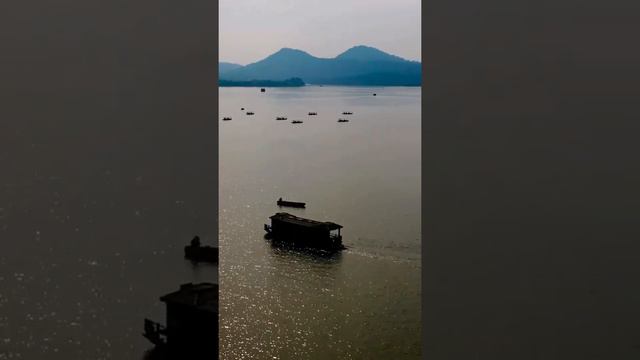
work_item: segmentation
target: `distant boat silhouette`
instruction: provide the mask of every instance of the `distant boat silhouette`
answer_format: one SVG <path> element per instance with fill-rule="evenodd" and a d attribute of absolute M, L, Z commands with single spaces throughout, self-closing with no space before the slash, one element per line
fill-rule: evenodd
<path fill-rule="evenodd" d="M 254 115 L 254 112 L 247 112 L 246 115 Z"/>
<path fill-rule="evenodd" d="M 221 120 L 225 121 L 232 120 L 232 118 L 230 117 L 225 117 Z"/>
<path fill-rule="evenodd" d="M 265 88 L 260 88 L 262 89 L 259 91 L 264 92 L 266 91 Z"/>
<path fill-rule="evenodd" d="M 287 117 L 277 117 L 276 120 L 287 120 Z"/>
<path fill-rule="evenodd" d="M 290 123 L 295 124 L 299 124 L 304 122 L 300 120 L 299 120 L 294 120 Z"/>
<path fill-rule="evenodd" d="M 345 122 L 349 122 L 349 120 L 347 119 L 338 119 L 337 123 L 338 122 L 341 123 Z"/>
<path fill-rule="evenodd" d="M 373 93 L 373 96 L 377 96 L 377 94 L 375 93 Z"/>
<path fill-rule="evenodd" d="M 203 262 L 218 263 L 219 251 L 218 247 L 205 246 L 201 246 L 200 239 L 197 235 L 191 241 L 190 245 L 184 247 L 185 258 L 189 259 L 196 262 Z"/>
<path fill-rule="evenodd" d="M 313 115 L 317 115 L 317 112 L 309 112 L 308 115 L 313 116 Z"/>
<path fill-rule="evenodd" d="M 301 208 L 305 208 L 306 204 L 303 202 L 297 202 L 282 200 L 282 198 L 279 198 L 277 202 L 277 205 L 281 207 L 283 206 L 290 207 Z"/>
<path fill-rule="evenodd" d="M 344 112 L 341 114 L 346 115 L 351 115 L 354 113 L 352 112 Z"/>
<path fill-rule="evenodd" d="M 245 110 L 244 106 L 243 108 L 242 106 L 241 110 Z"/>

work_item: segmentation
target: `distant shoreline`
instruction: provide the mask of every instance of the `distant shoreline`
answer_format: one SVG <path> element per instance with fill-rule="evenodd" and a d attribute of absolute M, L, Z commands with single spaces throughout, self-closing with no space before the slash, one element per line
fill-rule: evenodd
<path fill-rule="evenodd" d="M 283 81 L 265 80 L 236 81 L 220 79 L 218 83 L 219 87 L 302 87 L 306 85 L 302 79 L 296 78 L 291 78 Z"/>
<path fill-rule="evenodd" d="M 219 84 L 219 87 L 253 87 L 257 88 L 280 87 L 340 87 L 363 88 L 379 88 L 394 87 L 398 88 L 402 87 L 417 88 L 421 88 L 422 84 L 415 85 L 409 84 L 399 84 L 387 85 L 377 84 L 373 85 L 335 84 L 315 84 L 293 85 L 268 85 L 260 84 L 262 85 L 244 84 L 235 84 L 238 83 L 248 83 L 246 82 L 235 82 L 234 80 L 233 84 Z"/>
<path fill-rule="evenodd" d="M 398 87 L 396 88 L 402 87 L 406 87 L 417 88 L 422 87 L 422 84 L 364 84 L 306 84 L 306 86 L 327 87 L 340 87 L 363 88 L 377 88 Z"/>

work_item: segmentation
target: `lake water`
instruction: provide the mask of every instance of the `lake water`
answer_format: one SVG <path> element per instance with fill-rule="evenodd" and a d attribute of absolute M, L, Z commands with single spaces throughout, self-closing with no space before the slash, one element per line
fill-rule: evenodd
<path fill-rule="evenodd" d="M 59 360 L 142 359 L 152 344 L 142 336 L 144 317 L 165 323 L 165 307 L 158 297 L 178 289 L 183 282 L 217 282 L 217 266 L 194 266 L 183 258 L 183 248 L 197 233 L 206 244 L 217 240 L 217 112 L 215 82 L 217 71 L 217 2 L 198 0 L 183 4 L 141 0 L 124 9 L 119 3 L 89 0 L 83 1 L 3 3 L 0 42 L 3 54 L 0 58 L 0 202 L 0 359 Z"/>
<path fill-rule="evenodd" d="M 421 229 L 421 139 L 420 88 L 308 87 L 269 89 L 264 93 L 255 88 L 220 88 L 219 97 L 220 118 L 230 116 L 232 121 L 220 121 L 219 193 L 220 271 L 220 341 L 221 359 L 419 359 L 421 352 L 421 296 L 420 273 Z M 263 224 L 277 211 L 286 211 L 299 216 L 342 224 L 343 242 L 349 249 L 331 257 L 321 257 L 274 247 L 264 238 Z M 279 198 L 307 203 L 307 209 L 278 208 L 275 201 Z M 349 123 L 337 123 L 337 118 L 349 118 Z M 287 121 L 275 121 L 277 116 L 287 116 Z M 292 124 L 291 120 L 302 120 L 303 124 Z M 342 115 L 342 111 L 351 111 L 354 115 Z M 317 116 L 308 116 L 307 112 L 317 112 Z M 256 112 L 252 117 L 246 111 Z"/>
<path fill-rule="evenodd" d="M 152 344 L 142 336 L 144 317 L 165 323 L 165 307 L 158 297 L 178 289 L 181 283 L 217 281 L 217 267 L 205 265 L 194 266 L 183 258 L 183 248 L 197 233 L 206 244 L 217 241 L 215 182 L 216 175 L 214 135 L 217 125 L 214 106 L 210 116 L 199 114 L 190 117 L 190 126 L 184 126 L 183 118 L 161 106 L 135 111 L 142 107 L 130 105 L 139 99 L 124 99 L 117 108 L 111 96 L 83 95 L 58 95 L 51 93 L 49 102 L 29 95 L 8 102 L 5 108 L 11 116 L 2 116 L 0 136 L 0 279 L 0 359 L 141 359 Z M 154 98 L 153 88 L 146 88 Z"/>

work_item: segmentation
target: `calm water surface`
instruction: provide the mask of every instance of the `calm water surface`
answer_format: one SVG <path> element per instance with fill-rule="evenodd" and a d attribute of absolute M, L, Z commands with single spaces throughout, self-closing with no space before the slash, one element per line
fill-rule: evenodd
<path fill-rule="evenodd" d="M 220 201 L 219 205 L 221 260 L 220 270 L 221 290 L 221 359 L 419 359 L 421 346 L 420 279 L 420 197 L 420 93 L 420 88 L 361 88 L 308 86 L 300 89 L 267 89 L 265 94 L 254 88 L 220 88 L 220 118 L 228 116 L 234 120 L 220 122 Z M 333 257 L 321 257 L 272 247 L 264 238 L 263 224 L 280 209 L 274 203 L 280 198 L 307 202 L 307 209 L 282 209 L 296 215 L 343 224 L 343 242 L 349 249 Z M 337 123 L 337 118 L 350 118 L 350 123 Z M 288 116 L 288 121 L 275 121 L 278 116 Z M 293 119 L 304 120 L 303 124 L 290 124 Z M 354 115 L 342 115 L 342 111 L 352 111 Z M 256 112 L 253 116 L 245 115 L 246 110 Z M 319 115 L 308 117 L 310 111 Z"/>
<path fill-rule="evenodd" d="M 50 359 L 54 360 L 87 359 L 141 359 L 152 346 L 142 335 L 144 317 L 165 323 L 165 308 L 158 298 L 188 282 L 217 281 L 217 266 L 194 266 L 183 258 L 183 247 L 197 233 L 206 244 L 216 241 L 215 167 L 209 147 L 214 149 L 212 138 L 193 142 L 206 126 L 205 120 L 191 120 L 197 124 L 186 128 L 178 116 L 124 116 L 104 105 L 101 97 L 91 94 L 78 102 L 87 104 L 86 109 L 53 100 L 50 106 L 24 106 L 20 118 L 3 117 L 0 152 L 0 334 L 0 359 Z M 58 116 L 55 111 L 62 107 L 67 112 L 80 112 L 86 116 Z M 209 118 L 210 127 L 216 129 L 216 118 Z"/>
<path fill-rule="evenodd" d="M 124 9 L 119 4 L 90 0 L 83 1 L 3 3 L 0 24 L 0 79 L 0 295 L 0 359 L 55 360 L 142 359 L 153 345 L 142 336 L 144 317 L 165 323 L 165 308 L 158 298 L 187 282 L 217 281 L 217 266 L 194 266 L 183 258 L 183 247 L 197 233 L 206 244 L 217 240 L 217 111 L 215 90 L 217 27 L 214 19 L 218 2 L 194 0 L 189 5 L 142 0 Z"/>

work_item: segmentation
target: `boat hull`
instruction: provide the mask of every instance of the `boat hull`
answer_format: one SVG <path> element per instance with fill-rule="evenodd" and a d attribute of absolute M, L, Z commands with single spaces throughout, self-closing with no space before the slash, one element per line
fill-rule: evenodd
<path fill-rule="evenodd" d="M 342 243 L 342 236 L 337 235 L 323 236 L 314 236 L 314 234 L 303 234 L 281 233 L 274 233 L 273 228 L 271 225 L 264 224 L 265 238 L 272 241 L 272 244 L 275 245 L 298 249 L 311 249 L 327 251 L 331 252 L 345 250 L 346 248 Z"/>
<path fill-rule="evenodd" d="M 279 200 L 278 202 L 277 200 L 277 205 L 281 207 L 289 207 L 300 208 L 304 208 L 306 207 L 306 203 L 299 202 L 295 202 Z"/>

